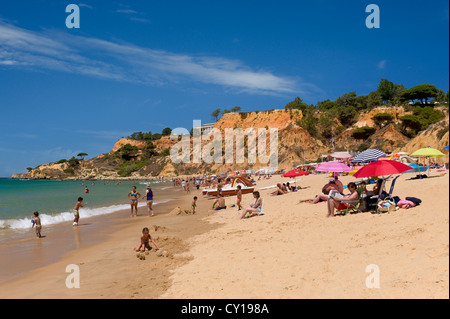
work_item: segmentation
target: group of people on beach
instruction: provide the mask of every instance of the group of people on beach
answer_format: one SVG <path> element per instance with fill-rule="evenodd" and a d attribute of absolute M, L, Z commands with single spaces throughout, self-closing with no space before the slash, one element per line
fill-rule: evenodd
<path fill-rule="evenodd" d="M 131 207 L 130 217 L 137 217 L 138 209 L 138 204 L 140 197 L 141 199 L 141 194 L 136 190 L 136 186 L 133 186 L 131 191 L 128 194 L 128 198 L 130 199 L 130 203 Z M 150 185 L 147 185 L 145 192 L 144 198 L 146 199 L 147 208 L 149 217 L 153 217 L 154 216 L 153 207 L 153 192 Z"/>

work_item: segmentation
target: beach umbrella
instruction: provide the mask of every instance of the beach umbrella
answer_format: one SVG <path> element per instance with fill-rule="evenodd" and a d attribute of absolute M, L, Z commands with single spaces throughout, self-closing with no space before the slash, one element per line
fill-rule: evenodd
<path fill-rule="evenodd" d="M 429 158 L 432 157 L 442 157 L 446 155 L 444 154 L 438 150 L 434 149 L 430 147 L 426 147 L 418 150 L 411 154 L 410 156 L 417 157 Z M 430 165 L 428 167 L 428 174 L 429 176 L 429 171 Z"/>
<path fill-rule="evenodd" d="M 335 152 L 331 154 L 330 153 L 329 157 L 340 159 L 348 159 L 353 157 L 352 155 L 347 152 Z"/>
<path fill-rule="evenodd" d="M 342 173 L 343 172 L 351 172 L 353 171 L 351 168 L 344 164 L 339 162 L 325 162 L 321 164 L 316 168 L 317 171 L 328 172 Z"/>
<path fill-rule="evenodd" d="M 369 149 L 360 153 L 356 156 L 354 158 L 352 161 L 352 163 L 361 162 L 370 162 L 375 161 L 382 157 L 386 157 L 388 155 L 382 151 L 375 149 Z"/>
<path fill-rule="evenodd" d="M 449 147 L 450 145 L 448 145 L 443 149 L 448 151 L 449 149 Z"/>
<path fill-rule="evenodd" d="M 438 150 L 434 149 L 430 147 L 426 147 L 416 151 L 409 156 L 420 157 L 441 157 L 446 155 L 444 154 Z"/>
<path fill-rule="evenodd" d="M 376 176 L 382 176 L 389 175 L 400 174 L 409 170 L 411 170 L 411 167 L 407 165 L 400 162 L 389 160 L 378 160 L 367 165 L 363 167 L 354 174 L 352 175 L 357 178 Z"/>
<path fill-rule="evenodd" d="M 305 176 L 310 174 L 306 172 L 301 170 L 294 170 L 290 171 L 282 175 L 282 177 L 288 177 Z"/>

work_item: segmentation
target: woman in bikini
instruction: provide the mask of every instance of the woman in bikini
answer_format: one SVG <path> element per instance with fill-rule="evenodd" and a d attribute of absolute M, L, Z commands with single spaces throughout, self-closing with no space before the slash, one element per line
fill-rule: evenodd
<path fill-rule="evenodd" d="M 131 213 L 130 217 L 134 217 L 133 216 L 133 207 L 135 211 L 135 215 L 134 216 L 137 217 L 138 209 L 138 201 L 141 196 L 141 194 L 140 193 L 136 191 L 136 187 L 134 186 L 133 185 L 132 189 L 133 190 L 128 193 L 128 196 L 130 200 L 131 209 Z"/>
<path fill-rule="evenodd" d="M 241 214 L 240 219 L 251 217 L 255 216 L 260 214 L 262 209 L 262 197 L 261 199 L 260 194 L 258 191 L 254 191 L 256 192 L 253 192 L 253 197 L 254 197 L 256 201 L 255 202 L 251 207 L 244 209 L 244 212 Z"/>

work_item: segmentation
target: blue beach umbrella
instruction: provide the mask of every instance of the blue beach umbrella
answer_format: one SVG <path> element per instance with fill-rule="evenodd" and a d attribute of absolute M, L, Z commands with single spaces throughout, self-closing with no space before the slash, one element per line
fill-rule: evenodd
<path fill-rule="evenodd" d="M 445 150 L 449 150 L 449 147 L 450 145 L 448 145 L 443 149 Z"/>

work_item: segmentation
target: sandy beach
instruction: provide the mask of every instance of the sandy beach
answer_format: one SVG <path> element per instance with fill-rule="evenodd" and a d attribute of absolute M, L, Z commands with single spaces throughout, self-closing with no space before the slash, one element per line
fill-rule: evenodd
<path fill-rule="evenodd" d="M 148 298 L 152 299 L 223 298 L 245 298 L 280 299 L 303 298 L 449 298 L 449 172 L 432 172 L 432 178 L 420 180 L 408 180 L 413 174 L 404 174 L 398 179 L 394 193 L 401 198 L 413 196 L 424 200 L 420 206 L 383 214 L 362 213 L 326 218 L 326 204 L 297 203 L 302 200 L 316 195 L 327 181 L 327 175 L 313 175 L 297 178 L 298 185 L 311 187 L 297 192 L 271 197 L 272 189 L 261 190 L 265 215 L 241 220 L 236 206 L 217 212 L 210 211 L 213 202 L 200 196 L 196 215 L 182 215 L 164 214 L 150 218 L 142 216 L 102 230 L 103 238 L 91 246 L 84 246 L 65 254 L 58 260 L 28 273 L 20 278 L 2 285 L 0 298 Z M 143 227 L 149 227 L 152 235 L 160 247 L 167 252 L 167 256 L 158 256 L 154 249 L 140 261 L 133 250 L 136 245 Z M 69 274 L 65 267 L 72 264 L 80 267 L 80 288 L 67 289 L 65 282 Z M 372 272 L 366 272 L 368 265 L 375 265 L 379 268 L 380 288 L 368 288 L 365 281 Z M 268 180 L 257 181 L 256 189 L 291 180 L 277 175 Z M 190 194 L 181 196 L 179 201 L 169 205 L 187 209 L 196 190 Z M 243 205 L 247 208 L 254 200 L 250 193 L 243 196 Z M 356 179 L 345 175 L 340 180 L 345 184 Z M 225 199 L 228 206 L 235 204 L 235 196 Z M 55 240 L 47 236 L 43 241 Z"/>

